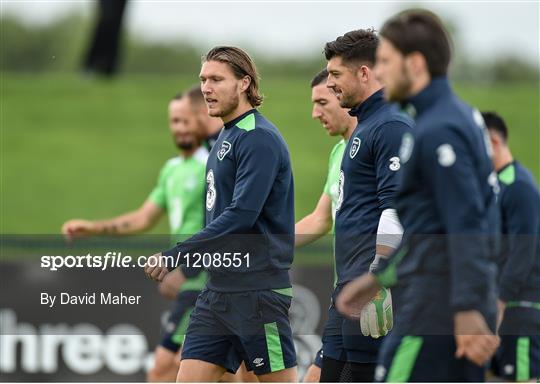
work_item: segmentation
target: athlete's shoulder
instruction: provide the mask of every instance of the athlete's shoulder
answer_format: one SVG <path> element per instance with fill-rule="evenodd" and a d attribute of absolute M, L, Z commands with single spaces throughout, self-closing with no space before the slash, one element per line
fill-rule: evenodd
<path fill-rule="evenodd" d="M 414 122 L 410 116 L 399 108 L 395 103 L 385 103 L 379 111 L 376 123 L 370 127 L 373 134 L 378 135 L 382 134 L 387 135 L 392 134 L 392 130 L 398 133 L 404 130 L 410 130 L 414 126 Z"/>
<path fill-rule="evenodd" d="M 335 144 L 330 153 L 330 158 L 333 158 L 341 153 L 342 154 L 346 148 L 347 142 L 345 139 L 341 139 Z"/>
<path fill-rule="evenodd" d="M 503 187 L 503 196 L 515 199 L 523 199 L 529 201 L 531 200 L 540 201 L 540 192 L 532 175 L 526 168 L 516 161 L 506 167 L 499 173 L 498 178 Z"/>
<path fill-rule="evenodd" d="M 242 131 L 239 136 L 240 141 L 252 146 L 255 145 L 268 143 L 277 144 L 284 144 L 284 141 L 277 127 L 259 112 L 255 110 L 255 111 L 247 116 L 235 125 L 237 128 Z"/>
<path fill-rule="evenodd" d="M 531 171 L 520 163 L 519 161 L 515 161 L 514 163 L 516 171 L 516 180 L 520 182 L 523 182 L 528 184 L 535 189 L 538 190 L 538 186 L 537 185 L 534 177 Z"/>
<path fill-rule="evenodd" d="M 386 109 L 385 117 L 382 121 L 383 125 L 385 123 L 392 122 L 401 123 L 411 127 L 414 125 L 414 121 L 409 114 L 404 111 L 395 103 L 387 103 L 385 107 Z"/>
<path fill-rule="evenodd" d="M 161 169 L 161 173 L 166 173 L 173 169 L 179 165 L 183 163 L 183 158 L 179 156 L 175 156 L 167 160 L 164 164 Z"/>
<path fill-rule="evenodd" d="M 202 165 L 205 165 L 207 161 L 209 154 L 209 152 L 207 148 L 203 145 L 201 145 L 193 155 L 193 159 L 198 163 Z"/>

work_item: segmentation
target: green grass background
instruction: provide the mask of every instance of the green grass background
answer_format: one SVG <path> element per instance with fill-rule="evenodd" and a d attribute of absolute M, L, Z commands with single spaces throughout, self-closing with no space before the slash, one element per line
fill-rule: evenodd
<path fill-rule="evenodd" d="M 112 81 L 86 78 L 72 74 L 58 74 L 26 75 L 1 73 L 1 215 L 0 232 L 4 234 L 58 234 L 61 224 L 68 218 L 106 218 L 136 208 L 143 202 L 154 185 L 160 166 L 176 153 L 167 128 L 166 108 L 169 97 L 195 82 L 196 77 L 124 75 Z M 262 89 L 266 98 L 261 111 L 280 128 L 288 144 L 292 158 L 295 181 L 296 218 L 300 218 L 312 210 L 322 190 L 326 172 L 329 151 L 337 139 L 328 137 L 323 128 L 311 118 L 309 74 L 304 77 L 277 77 L 265 78 L 263 73 Z M 510 131 L 510 143 L 516 157 L 532 170 L 538 181 L 540 174 L 540 137 L 538 84 L 503 85 L 484 86 L 460 84 L 455 89 L 465 100 L 481 109 L 495 110 L 506 118 Z M 164 220 L 153 232 L 167 233 L 167 224 Z"/>

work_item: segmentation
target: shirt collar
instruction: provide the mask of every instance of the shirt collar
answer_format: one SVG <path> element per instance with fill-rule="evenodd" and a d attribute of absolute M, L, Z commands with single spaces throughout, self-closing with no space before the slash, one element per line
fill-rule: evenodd
<path fill-rule="evenodd" d="M 498 176 L 499 175 L 503 172 L 508 168 L 512 166 L 515 166 L 517 162 L 515 161 L 517 160 L 512 160 L 512 161 L 503 166 L 502 168 L 497 171 Z"/>
<path fill-rule="evenodd" d="M 451 89 L 448 80 L 446 76 L 434 77 L 431 82 L 421 91 L 417 94 L 411 97 L 403 103 L 403 107 L 406 109 L 411 107 L 406 105 L 409 104 L 413 107 L 415 114 L 421 114 L 433 104 L 437 101 L 439 97 L 445 94 L 451 93 Z"/>
<path fill-rule="evenodd" d="M 256 112 L 256 110 L 257 109 L 253 108 L 237 117 L 234 119 L 224 124 L 224 128 L 227 129 L 231 128 L 237 124 L 239 122 L 245 117 L 248 116 L 248 115 Z"/>
<path fill-rule="evenodd" d="M 380 107 L 384 102 L 383 90 L 381 89 L 374 93 L 361 103 L 349 111 L 349 115 L 357 117 L 358 121 L 364 120 Z"/>

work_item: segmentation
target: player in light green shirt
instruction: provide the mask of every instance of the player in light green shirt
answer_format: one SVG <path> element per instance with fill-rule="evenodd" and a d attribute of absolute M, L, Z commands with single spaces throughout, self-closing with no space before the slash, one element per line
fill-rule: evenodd
<path fill-rule="evenodd" d="M 177 96 L 170 101 L 168 109 L 170 130 L 174 142 L 180 154 L 167 161 L 160 171 L 157 184 L 141 207 L 134 211 L 106 220 L 84 220 L 76 219 L 67 221 L 62 228 L 62 233 L 69 238 L 99 234 L 129 234 L 143 232 L 151 229 L 167 212 L 172 235 L 191 235 L 198 232 L 204 226 L 205 183 L 205 172 L 208 150 L 202 142 L 204 137 L 217 131 L 223 124 L 220 119 L 209 117 L 200 88 L 198 85 L 182 95 Z M 206 273 L 202 272 L 197 276 L 187 280 L 178 268 L 175 273 L 171 273 L 159 287 L 161 294 L 175 301 L 165 328 L 165 334 L 160 345 L 155 349 L 154 367 L 148 372 L 147 381 L 164 382 L 175 381 L 179 363 L 177 353 L 183 340 L 188 317 L 199 293 L 206 283 Z"/>
<path fill-rule="evenodd" d="M 330 154 L 326 182 L 322 194 L 316 207 L 312 212 L 296 223 L 295 230 L 296 235 L 295 246 L 302 246 L 313 242 L 333 230 L 333 221 L 335 214 L 335 208 L 339 193 L 338 188 L 341 159 L 348 140 L 355 128 L 357 123 L 356 119 L 348 114 L 348 110 L 341 108 L 338 100 L 330 89 L 326 87 L 327 72 L 324 70 L 315 76 L 311 83 L 313 108 L 311 117 L 318 119 L 331 137 L 342 136 L 341 140 L 335 145 Z"/>
<path fill-rule="evenodd" d="M 326 182 L 321 196 L 314 210 L 295 224 L 295 246 L 299 247 L 313 242 L 333 230 L 335 210 L 339 193 L 339 177 L 342 157 L 348 140 L 357 125 L 357 119 L 348 115 L 348 110 L 341 108 L 338 99 L 326 85 L 328 72 L 323 70 L 313 78 L 311 83 L 312 93 L 311 99 L 313 104 L 312 117 L 318 119 L 331 137 L 342 136 L 341 140 L 335 145 L 330 154 Z M 317 357 L 304 376 L 304 382 L 319 382 L 321 369 L 320 363 L 321 351 L 318 352 Z"/>
<path fill-rule="evenodd" d="M 202 144 L 203 136 L 207 131 L 197 116 L 199 112 L 193 108 L 189 94 L 195 90 L 201 91 L 198 87 L 183 95 L 176 96 L 169 104 L 169 127 L 175 144 L 179 151 L 179 155 L 167 161 L 161 170 L 157 184 L 143 205 L 136 210 L 110 219 L 93 221 L 77 219 L 67 221 L 62 228 L 62 233 L 70 238 L 98 234 L 130 234 L 143 232 L 152 228 L 164 214 L 168 213 L 171 233 L 177 235 L 190 235 L 197 232 L 203 227 L 204 221 L 205 170 L 208 151 Z M 220 119 L 212 124 L 222 124 Z"/>
<path fill-rule="evenodd" d="M 202 227 L 204 220 L 204 199 L 200 198 L 205 195 L 205 175 L 206 161 L 208 154 L 206 147 L 200 146 L 190 157 L 178 156 L 168 160 L 162 168 L 160 172 L 157 184 L 147 199 L 155 204 L 155 205 L 168 213 L 169 223 L 172 234 L 180 234 L 184 235 L 197 233 Z"/>

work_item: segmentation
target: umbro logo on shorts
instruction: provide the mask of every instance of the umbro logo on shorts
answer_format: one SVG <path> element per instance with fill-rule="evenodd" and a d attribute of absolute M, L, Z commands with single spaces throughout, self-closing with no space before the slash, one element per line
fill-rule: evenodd
<path fill-rule="evenodd" d="M 257 358 L 253 360 L 253 364 L 254 363 L 256 367 L 259 367 L 264 365 L 264 359 L 262 358 Z"/>

